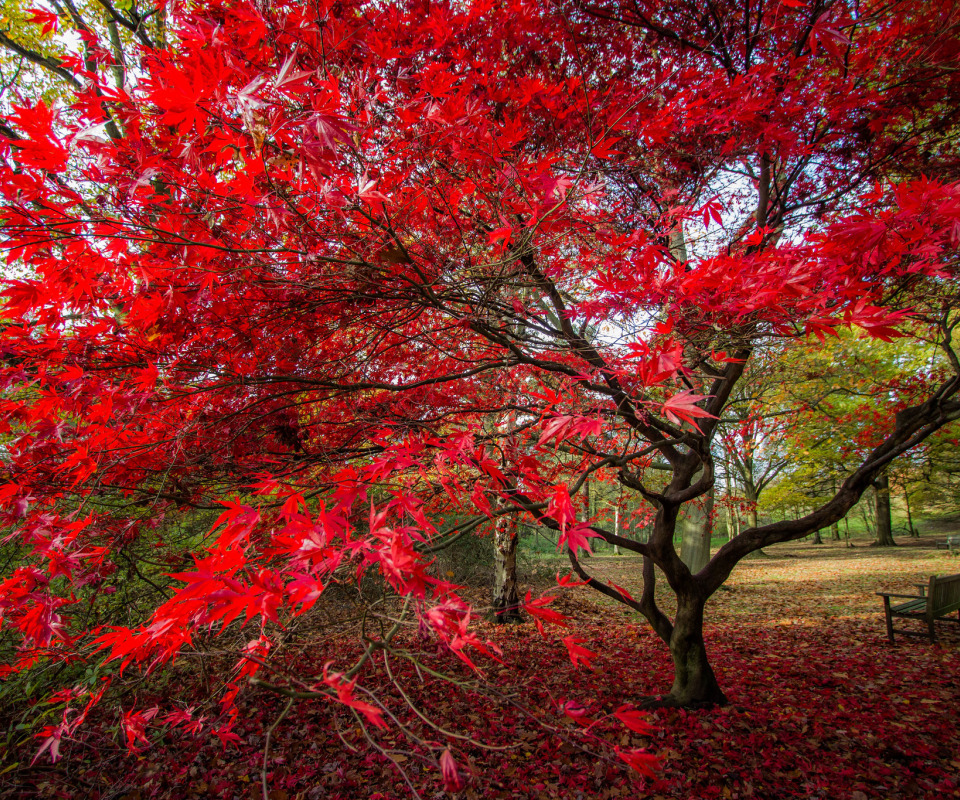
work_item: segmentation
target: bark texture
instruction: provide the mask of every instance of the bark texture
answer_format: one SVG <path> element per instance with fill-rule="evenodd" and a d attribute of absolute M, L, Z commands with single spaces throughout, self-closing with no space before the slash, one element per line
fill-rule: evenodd
<path fill-rule="evenodd" d="M 907 485 L 904 484 L 903 490 L 907 520 L 907 525 L 909 533 L 912 538 L 919 538 L 919 532 L 913 523 L 912 511 L 910 501 L 910 496 Z"/>
<path fill-rule="evenodd" d="M 728 702 L 717 681 L 716 676 L 709 662 L 703 637 L 703 620 L 704 600 L 696 595 L 681 595 L 678 599 L 678 610 L 669 644 L 674 667 L 674 681 L 669 694 L 665 700 L 667 704 L 685 707 L 696 707 L 724 705 Z"/>
<path fill-rule="evenodd" d="M 712 489 L 703 500 L 702 505 L 691 503 L 685 507 L 686 515 L 681 523 L 682 540 L 681 545 L 681 559 L 688 568 L 692 574 L 696 574 L 706 566 L 710 557 L 710 545 L 712 533 L 712 514 L 714 502 L 714 494 Z"/>
<path fill-rule="evenodd" d="M 896 546 L 892 533 L 892 526 L 889 477 L 884 473 L 877 477 L 874 485 L 876 490 L 875 499 L 877 533 L 876 546 Z"/>
<path fill-rule="evenodd" d="M 517 622 L 522 620 L 517 573 L 517 555 L 518 529 L 514 521 L 506 517 L 500 517 L 497 522 L 494 537 L 494 554 L 495 568 L 493 598 L 494 617 L 497 623 Z"/>

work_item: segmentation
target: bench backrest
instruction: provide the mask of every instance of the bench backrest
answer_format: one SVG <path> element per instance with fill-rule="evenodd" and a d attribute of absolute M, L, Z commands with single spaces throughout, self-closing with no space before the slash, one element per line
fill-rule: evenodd
<path fill-rule="evenodd" d="M 934 616 L 960 609 L 960 574 L 945 576 L 931 576 L 928 591 L 928 613 L 932 613 Z"/>

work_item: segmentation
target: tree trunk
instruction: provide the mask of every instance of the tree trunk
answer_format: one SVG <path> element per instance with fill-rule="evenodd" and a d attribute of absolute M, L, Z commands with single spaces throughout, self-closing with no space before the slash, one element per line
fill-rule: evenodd
<path fill-rule="evenodd" d="M 839 528 L 839 523 L 835 521 L 831 524 L 830 528 L 831 536 L 834 541 L 840 541 L 841 539 Z M 832 491 L 835 496 L 837 492 L 837 485 L 835 479 L 832 484 Z"/>
<path fill-rule="evenodd" d="M 724 472 L 725 488 L 725 512 L 726 532 L 727 540 L 730 541 L 735 537 L 734 526 L 734 514 L 731 496 L 731 481 L 729 461 L 729 457 L 726 457 L 724 462 L 725 468 Z"/>
<path fill-rule="evenodd" d="M 588 478 L 584 484 L 584 514 L 583 523 L 589 523 L 592 517 L 591 494 L 590 480 Z M 580 553 L 580 558 L 590 558 L 592 555 L 592 549 L 599 549 L 600 538 L 595 538 L 591 545 L 591 549 L 583 549 Z"/>
<path fill-rule="evenodd" d="M 682 537 L 681 550 L 681 560 L 685 563 L 692 574 L 700 572 L 710 559 L 710 547 L 712 532 L 712 513 L 714 502 L 714 493 L 712 489 L 703 499 L 702 505 L 691 503 L 687 504 L 685 510 L 686 514 L 681 524 Z"/>
<path fill-rule="evenodd" d="M 907 522 L 909 534 L 913 538 L 919 538 L 919 532 L 913 524 L 908 488 L 905 482 L 903 490 L 907 517 Z"/>
<path fill-rule="evenodd" d="M 733 511 L 729 503 L 725 507 L 725 519 L 727 540 L 729 541 L 733 539 L 735 535 L 734 528 L 734 520 Z"/>
<path fill-rule="evenodd" d="M 876 546 L 896 546 L 892 533 L 892 528 L 890 494 L 889 478 L 885 473 L 878 476 L 875 485 L 876 490 L 875 501 L 877 533 Z"/>
<path fill-rule="evenodd" d="M 874 533 L 874 527 L 862 502 L 859 507 L 861 517 L 864 524 L 864 529 L 867 534 L 871 534 Z"/>
<path fill-rule="evenodd" d="M 817 545 L 824 544 L 819 529 L 814 531 L 812 544 Z"/>
<path fill-rule="evenodd" d="M 745 498 L 747 505 L 747 510 L 746 515 L 748 528 L 754 528 L 758 527 L 758 493 L 750 482 L 746 482 L 745 489 Z"/>
<path fill-rule="evenodd" d="M 495 569 L 493 597 L 494 621 L 499 624 L 523 621 L 519 608 L 520 601 L 517 577 L 516 559 L 518 538 L 518 527 L 514 521 L 503 515 L 497 520 L 494 535 L 494 549 Z"/>
<path fill-rule="evenodd" d="M 745 484 L 745 498 L 748 504 L 746 515 L 746 520 L 747 528 L 750 529 L 758 527 L 758 493 L 751 482 L 747 481 Z M 748 554 L 749 558 L 763 557 L 767 555 L 761 548 Z"/>
<path fill-rule="evenodd" d="M 704 600 L 697 597 L 680 594 L 678 598 L 678 609 L 669 645 L 674 665 L 674 682 L 669 694 L 664 699 L 664 704 L 688 707 L 726 705 L 727 699 L 720 687 L 708 659 L 703 638 L 703 620 Z"/>

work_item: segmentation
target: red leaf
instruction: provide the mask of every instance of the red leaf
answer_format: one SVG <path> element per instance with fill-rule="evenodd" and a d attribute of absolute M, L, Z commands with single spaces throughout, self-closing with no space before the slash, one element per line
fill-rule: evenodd
<path fill-rule="evenodd" d="M 538 443 L 541 446 L 555 437 L 557 445 L 574 434 L 582 439 L 589 435 L 599 435 L 602 429 L 602 425 L 599 419 L 575 415 L 562 415 L 551 418 L 545 425 Z"/>
<path fill-rule="evenodd" d="M 592 659 L 596 658 L 596 653 L 585 648 L 579 644 L 586 640 L 571 635 L 563 638 L 562 640 L 567 649 L 573 665 L 577 668 L 581 663 L 588 669 L 593 669 Z"/>
<path fill-rule="evenodd" d="M 569 573 L 561 578 L 558 572 L 556 578 L 559 585 L 564 588 L 572 588 L 589 585 L 587 581 L 579 581 L 573 573 Z"/>
<path fill-rule="evenodd" d="M 591 725 L 594 721 L 589 717 L 586 709 L 577 701 L 569 700 L 561 703 L 561 709 L 566 717 L 585 727 Z"/>
<path fill-rule="evenodd" d="M 493 229 L 487 235 L 488 244 L 495 244 L 501 242 L 509 242 L 513 233 L 513 228 L 509 226 Z"/>
<path fill-rule="evenodd" d="M 547 516 L 550 516 L 564 528 L 570 522 L 575 520 L 575 514 L 568 489 L 565 484 L 559 484 L 554 486 L 550 497 L 546 511 Z"/>
<path fill-rule="evenodd" d="M 383 193 L 374 190 L 378 181 L 368 179 L 366 175 L 361 180 L 359 185 L 358 194 L 359 198 L 365 202 L 374 204 L 381 203 L 386 203 L 390 201 Z"/>
<path fill-rule="evenodd" d="M 543 627 L 543 622 L 566 627 L 565 621 L 568 617 L 554 610 L 546 607 L 557 598 L 553 596 L 547 596 L 535 599 L 531 599 L 531 593 L 529 589 L 524 600 L 523 608 L 532 616 L 541 634 L 545 633 Z"/>
<path fill-rule="evenodd" d="M 634 599 L 632 595 L 629 591 L 615 583 L 611 582 L 610 586 L 615 589 L 624 597 L 629 600 L 633 600 Z"/>
<path fill-rule="evenodd" d="M 56 13 L 41 9 L 32 8 L 27 11 L 30 11 L 26 21 L 43 26 L 40 34 L 45 35 L 52 31 L 59 31 L 59 17 Z"/>
<path fill-rule="evenodd" d="M 458 768 L 457 764 L 448 748 L 446 748 L 441 755 L 439 761 L 445 789 L 450 792 L 456 792 L 461 790 L 465 784 Z"/>
<path fill-rule="evenodd" d="M 616 710 L 615 715 L 626 727 L 632 731 L 646 735 L 652 735 L 657 729 L 647 721 L 647 714 L 637 710 L 625 704 Z"/>
<path fill-rule="evenodd" d="M 622 750 L 617 746 L 615 750 L 618 756 L 632 768 L 646 777 L 653 778 L 657 776 L 655 770 L 659 767 L 658 762 L 655 756 L 640 749 L 628 750 Z"/>
<path fill-rule="evenodd" d="M 699 407 L 696 403 L 707 398 L 707 396 L 699 395 L 688 389 L 670 398 L 664 402 L 662 407 L 667 418 L 672 422 L 680 424 L 682 420 L 691 424 L 699 431 L 700 429 L 694 418 L 707 418 L 716 419 L 716 416 Z"/>
<path fill-rule="evenodd" d="M 558 540 L 557 548 L 561 550 L 565 547 L 569 547 L 575 554 L 581 549 L 592 552 L 588 540 L 591 538 L 597 538 L 601 536 L 586 525 L 577 525 L 562 530 Z"/>

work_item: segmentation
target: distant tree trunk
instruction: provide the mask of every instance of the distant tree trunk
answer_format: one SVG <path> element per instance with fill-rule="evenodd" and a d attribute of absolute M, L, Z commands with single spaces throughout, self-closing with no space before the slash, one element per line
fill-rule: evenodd
<path fill-rule="evenodd" d="M 747 504 L 746 521 L 748 529 L 758 527 L 758 493 L 752 481 L 744 481 L 745 497 Z M 748 554 L 748 557 L 753 558 L 759 557 L 767 555 L 761 548 Z"/>
<path fill-rule="evenodd" d="M 521 621 L 519 590 L 518 586 L 516 558 L 518 539 L 518 527 L 515 521 L 506 516 L 502 516 L 497 519 L 494 535 L 494 551 L 495 569 L 493 597 L 494 620 L 499 624 Z"/>
<path fill-rule="evenodd" d="M 817 545 L 824 544 L 819 529 L 814 531 L 812 544 Z"/>
<path fill-rule="evenodd" d="M 903 491 L 907 516 L 907 524 L 909 533 L 912 538 L 919 538 L 919 532 L 913 524 L 908 488 L 906 482 L 904 484 Z"/>
<path fill-rule="evenodd" d="M 871 503 L 861 501 L 858 505 L 859 510 L 865 526 L 865 532 L 871 534 L 875 534 L 875 526 L 876 490 L 874 486 L 870 486 L 873 495 Z"/>
<path fill-rule="evenodd" d="M 614 534 L 619 536 L 619 508 L 615 506 L 614 511 Z M 614 555 L 619 555 L 620 553 L 619 547 L 614 543 L 613 549 Z"/>
<path fill-rule="evenodd" d="M 877 535 L 876 546 L 896 546 L 892 533 L 892 526 L 889 479 L 888 474 L 882 473 L 876 480 L 874 485 L 876 490 L 875 501 Z"/>
<path fill-rule="evenodd" d="M 751 481 L 745 481 L 745 497 L 747 504 L 747 508 L 746 515 L 748 528 L 756 528 L 758 525 L 758 493 Z"/>
<path fill-rule="evenodd" d="M 725 506 L 725 515 L 726 533 L 728 541 L 733 539 L 735 537 L 734 518 L 733 510 L 728 501 L 728 502 Z"/>
<path fill-rule="evenodd" d="M 583 522 L 589 522 L 592 516 L 590 479 L 587 479 L 584 483 L 584 495 L 585 501 L 584 518 Z M 600 538 L 595 538 L 591 544 L 591 548 L 599 549 Z M 584 549 L 581 554 L 581 557 L 587 558 L 592 556 L 591 550 Z"/>
<path fill-rule="evenodd" d="M 710 547 L 712 532 L 712 514 L 714 502 L 714 493 L 712 489 L 703 499 L 702 505 L 687 504 L 685 516 L 681 523 L 682 540 L 681 545 L 681 559 L 693 574 L 700 572 L 710 559 Z"/>
<path fill-rule="evenodd" d="M 841 541 L 841 536 L 839 530 L 839 522 L 833 522 L 830 527 L 831 534 L 831 538 L 835 541 Z M 834 479 L 832 482 L 832 491 L 835 496 L 838 489 L 836 480 Z"/>
<path fill-rule="evenodd" d="M 734 529 L 734 514 L 731 499 L 731 486 L 729 462 L 729 457 L 725 461 L 725 513 L 726 533 L 728 541 L 732 540 L 735 536 Z"/>

